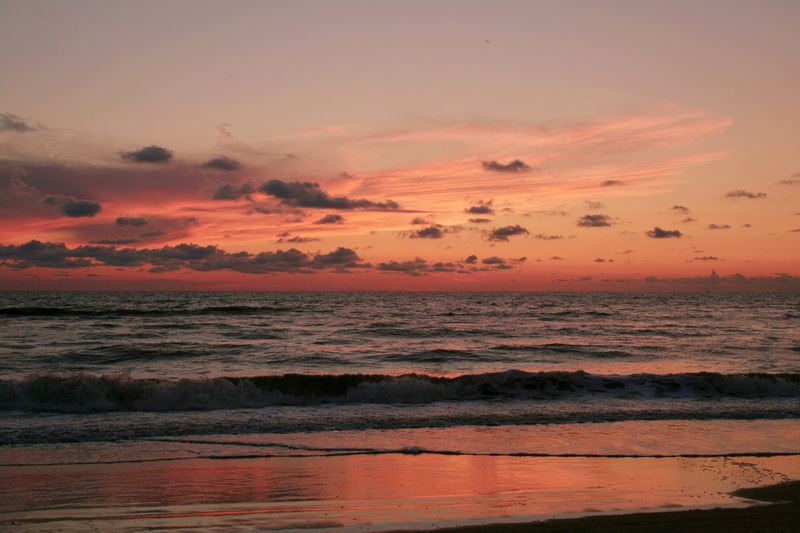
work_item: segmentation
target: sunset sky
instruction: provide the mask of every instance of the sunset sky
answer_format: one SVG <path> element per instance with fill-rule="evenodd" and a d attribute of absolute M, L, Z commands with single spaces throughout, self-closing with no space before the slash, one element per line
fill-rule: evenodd
<path fill-rule="evenodd" d="M 517 290 L 705 290 L 711 288 L 775 290 L 800 289 L 800 3 L 793 1 L 648 2 L 288 1 L 45 2 L 0 0 L 0 289 Z"/>

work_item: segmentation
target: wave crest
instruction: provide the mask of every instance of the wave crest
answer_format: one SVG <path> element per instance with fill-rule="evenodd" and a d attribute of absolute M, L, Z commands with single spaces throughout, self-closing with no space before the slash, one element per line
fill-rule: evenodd
<path fill-rule="evenodd" d="M 473 374 L 449 378 L 417 374 L 399 375 L 365 374 L 317 375 L 289 374 L 269 376 L 203 378 L 170 380 L 135 378 L 126 375 L 54 374 L 29 376 L 25 378 L 0 380 L 0 410 L 47 411 L 56 412 L 204 410 L 265 407 L 276 405 L 310 405 L 348 403 L 399 404 L 424 404 L 443 401 L 506 400 L 543 400 L 595 397 L 631 399 L 646 398 L 771 398 L 800 397 L 800 374 L 722 374 L 718 373 L 642 374 L 611 376 L 596 375 L 583 372 L 528 372 L 510 370 L 505 372 Z"/>

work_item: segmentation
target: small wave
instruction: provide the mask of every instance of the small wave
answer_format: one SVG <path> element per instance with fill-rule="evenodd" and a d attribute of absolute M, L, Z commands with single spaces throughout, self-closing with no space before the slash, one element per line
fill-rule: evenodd
<path fill-rule="evenodd" d="M 605 311 L 595 310 L 582 311 L 580 310 L 565 310 L 548 313 L 542 313 L 537 310 L 529 312 L 527 316 L 536 317 L 544 321 L 556 319 L 575 317 L 596 317 L 598 318 L 614 316 L 615 313 Z"/>
<path fill-rule="evenodd" d="M 692 332 L 684 330 L 676 331 L 672 331 L 663 329 L 643 328 L 638 329 L 622 330 L 614 332 L 620 334 L 636 336 L 655 336 L 682 339 L 692 337 L 708 337 L 712 335 L 712 332 L 708 331 Z"/>
<path fill-rule="evenodd" d="M 486 360 L 488 358 L 480 357 L 472 351 L 453 349 L 438 348 L 436 349 L 427 350 L 405 354 L 398 354 L 382 355 L 378 358 L 384 362 L 404 362 L 427 363 L 441 363 L 461 361 L 473 361 L 477 359 Z"/>
<path fill-rule="evenodd" d="M 493 350 L 504 351 L 534 353 L 551 354 L 566 354 L 578 356 L 585 356 L 591 358 L 628 358 L 641 357 L 635 354 L 621 350 L 611 350 L 599 349 L 595 346 L 557 343 L 549 343 L 547 344 L 501 344 L 493 347 Z"/>
<path fill-rule="evenodd" d="M 79 362 L 84 364 L 111 365 L 128 361 L 145 361 L 179 359 L 201 358 L 214 354 L 210 348 L 200 348 L 172 343 L 162 343 L 160 344 L 141 344 L 137 345 L 123 344 L 102 345 L 97 347 L 79 351 L 70 351 L 59 354 L 60 360 Z M 237 346 L 228 344 L 225 348 L 230 351 L 236 350 Z"/>
<path fill-rule="evenodd" d="M 425 404 L 444 401 L 503 400 L 544 400 L 596 397 L 633 399 L 642 398 L 800 398 L 800 374 L 723 374 L 719 373 L 643 374 L 612 376 L 596 375 L 583 372 L 527 372 L 510 370 L 497 373 L 470 374 L 449 378 L 417 374 L 400 375 L 366 374 L 314 375 L 295 374 L 249 377 L 229 377 L 170 380 L 132 378 L 128 376 L 98 376 L 86 374 L 54 375 L 36 375 L 21 379 L 0 380 L 0 410 L 43 411 L 59 412 L 203 410 L 262 407 L 280 405 L 308 405 L 354 403 L 390 404 Z"/>
<path fill-rule="evenodd" d="M 485 335 L 491 332 L 480 329 L 457 329 L 446 327 L 420 327 L 416 328 L 408 327 L 404 327 L 398 323 L 384 322 L 372 322 L 363 330 L 354 331 L 354 333 L 358 333 L 383 337 L 424 338 L 453 337 L 464 337 Z"/>
<path fill-rule="evenodd" d="M 287 335 L 287 330 L 284 329 L 279 331 L 231 331 L 222 333 L 222 336 L 234 339 L 245 340 L 274 340 L 285 339 Z"/>

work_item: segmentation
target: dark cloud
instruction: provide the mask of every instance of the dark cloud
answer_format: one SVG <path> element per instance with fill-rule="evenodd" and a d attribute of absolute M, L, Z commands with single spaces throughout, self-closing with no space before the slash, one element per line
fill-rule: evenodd
<path fill-rule="evenodd" d="M 678 230 L 666 230 L 656 226 L 653 229 L 646 232 L 645 233 L 648 237 L 657 239 L 672 238 L 678 238 L 682 237 L 682 232 Z"/>
<path fill-rule="evenodd" d="M 755 193 L 740 189 L 728 192 L 725 196 L 729 198 L 740 198 L 757 199 L 766 198 L 768 194 L 761 192 Z"/>
<path fill-rule="evenodd" d="M 719 258 L 715 256 L 701 256 L 693 258 L 698 261 L 715 261 L 719 260 Z"/>
<path fill-rule="evenodd" d="M 601 187 L 606 187 L 622 185 L 625 183 L 623 182 L 624 181 L 611 179 L 612 180 L 606 180 L 600 183 Z"/>
<path fill-rule="evenodd" d="M 226 171 L 237 171 L 242 169 L 242 164 L 238 160 L 225 156 L 218 156 L 208 161 L 201 165 L 202 168 Z"/>
<path fill-rule="evenodd" d="M 460 263 L 445 262 L 429 263 L 423 259 L 418 257 L 413 260 L 407 261 L 392 261 L 379 263 L 377 267 L 377 271 L 400 273 L 412 276 L 420 276 L 432 273 L 448 272 L 469 273 Z"/>
<path fill-rule="evenodd" d="M 5 131 L 21 133 L 34 131 L 37 129 L 29 124 L 22 118 L 11 113 L 3 112 L 5 113 L 0 113 L 0 132 Z"/>
<path fill-rule="evenodd" d="M 470 223 L 480 224 L 493 222 L 492 221 L 492 219 L 486 218 L 472 218 L 468 219 L 469 224 Z"/>
<path fill-rule="evenodd" d="M 56 207 L 63 215 L 70 217 L 92 217 L 101 211 L 102 208 L 100 203 L 90 200 L 80 199 L 64 196 L 48 196 L 43 200 L 45 204 Z"/>
<path fill-rule="evenodd" d="M 347 268 L 366 268 L 372 266 L 365 263 L 360 263 L 360 258 L 354 250 L 342 247 L 338 247 L 335 251 L 330 252 L 326 254 L 316 254 L 311 261 L 311 267 L 317 269 L 333 268 L 340 270 Z"/>
<path fill-rule="evenodd" d="M 160 230 L 155 230 L 147 232 L 142 233 L 141 232 L 140 237 L 146 238 L 157 237 L 166 235 L 166 231 L 158 229 Z"/>
<path fill-rule="evenodd" d="M 505 165 L 495 160 L 481 162 L 484 170 L 495 172 L 526 172 L 531 170 L 531 167 L 519 159 L 515 159 Z"/>
<path fill-rule="evenodd" d="M 788 185 L 792 186 L 796 185 L 800 185 L 800 173 L 796 173 L 791 175 L 789 179 L 778 180 L 780 181 L 776 182 L 781 185 Z"/>
<path fill-rule="evenodd" d="M 485 258 L 480 261 L 485 265 L 490 266 L 496 269 L 504 270 L 511 269 L 511 265 L 508 264 L 506 260 L 500 257 L 496 256 Z"/>
<path fill-rule="evenodd" d="M 336 214 L 328 214 L 313 222 L 316 224 L 342 224 L 345 220 L 343 216 Z"/>
<path fill-rule="evenodd" d="M 726 224 L 713 224 L 713 223 L 708 225 L 708 229 L 715 230 L 721 230 L 730 229 L 731 227 L 730 225 Z"/>
<path fill-rule="evenodd" d="M 607 263 L 605 262 L 613 263 L 614 261 L 613 259 L 597 258 L 593 260 L 595 261 L 593 262 L 600 263 Z"/>
<path fill-rule="evenodd" d="M 124 159 L 136 162 L 155 163 L 166 163 L 173 158 L 173 153 L 168 149 L 155 145 L 151 145 L 134 151 L 122 152 L 119 155 Z"/>
<path fill-rule="evenodd" d="M 281 238 L 276 241 L 279 243 L 287 243 L 298 244 L 319 241 L 321 240 L 318 238 L 295 236 L 293 237 Z"/>
<path fill-rule="evenodd" d="M 511 236 L 521 235 L 529 233 L 527 229 L 519 225 L 511 225 L 492 229 L 488 237 L 490 241 L 508 241 Z"/>
<path fill-rule="evenodd" d="M 149 222 L 145 218 L 141 217 L 118 217 L 116 220 L 116 224 L 119 226 L 127 226 L 140 227 L 145 225 Z"/>
<path fill-rule="evenodd" d="M 552 256 L 551 255 L 550 260 L 553 260 L 558 261 L 563 260 L 563 258 L 559 256 Z"/>
<path fill-rule="evenodd" d="M 473 206 L 466 209 L 465 208 L 465 212 L 471 214 L 485 214 L 490 215 L 495 213 L 493 208 L 487 205 L 480 205 L 478 206 Z"/>
<path fill-rule="evenodd" d="M 607 215 L 601 214 L 591 214 L 582 216 L 578 221 L 577 225 L 581 227 L 605 227 L 612 226 L 612 222 L 611 218 Z"/>
<path fill-rule="evenodd" d="M 541 234 L 536 234 L 533 238 L 541 240 L 559 240 L 564 239 L 564 237 L 560 235 L 547 235 L 543 234 L 539 233 Z"/>
<path fill-rule="evenodd" d="M 476 264 L 478 259 L 478 257 L 477 256 L 473 254 L 464 259 L 464 263 L 469 264 Z"/>
<path fill-rule="evenodd" d="M 212 196 L 213 199 L 218 200 L 239 200 L 243 198 L 248 198 L 255 192 L 255 188 L 252 184 L 248 183 L 237 185 L 229 183 L 226 183 L 219 186 Z"/>
<path fill-rule="evenodd" d="M 527 261 L 527 257 L 513 258 L 508 258 L 508 259 L 497 256 L 493 256 L 482 259 L 481 262 L 486 267 L 479 270 L 508 270 L 513 269 L 513 265 L 523 263 Z"/>
<path fill-rule="evenodd" d="M 22 245 L 0 246 L 0 264 L 16 269 L 39 267 L 64 269 L 94 266 L 139 267 L 149 266 L 150 272 L 165 272 L 183 269 L 199 271 L 214 271 L 227 270 L 253 274 L 278 272 L 297 273 L 309 273 L 317 270 L 330 269 L 343 272 L 353 268 L 365 268 L 371 265 L 361 262 L 355 251 L 342 247 L 325 254 L 308 254 L 295 249 L 255 254 L 245 252 L 228 253 L 214 246 L 201 246 L 193 244 L 182 244 L 153 249 L 118 248 L 111 246 L 80 246 L 71 249 L 62 244 L 31 241 Z"/>
<path fill-rule="evenodd" d="M 677 212 L 682 214 L 687 215 L 690 213 L 690 209 L 688 207 L 681 205 L 673 205 L 671 209 Z"/>
<path fill-rule="evenodd" d="M 440 227 L 436 226 L 430 226 L 415 231 L 410 234 L 410 238 L 421 238 L 438 239 L 442 238 L 444 233 Z"/>
<path fill-rule="evenodd" d="M 695 219 L 691 217 L 687 217 L 680 221 L 683 223 L 688 223 L 695 222 Z"/>
<path fill-rule="evenodd" d="M 33 240 L 21 245 L 0 246 L 0 264 L 16 269 L 22 269 L 36 266 L 50 268 L 76 268 L 90 266 L 92 262 L 79 254 L 71 255 L 69 250 L 64 244 L 48 243 Z"/>
<path fill-rule="evenodd" d="M 258 189 L 262 193 L 278 198 L 285 204 L 299 207 L 316 208 L 342 209 L 394 210 L 399 209 L 399 205 L 390 199 L 382 202 L 375 202 L 364 199 L 352 199 L 345 197 L 333 197 L 321 189 L 319 184 L 310 182 L 286 182 L 275 179 L 262 184 Z"/>
<path fill-rule="evenodd" d="M 423 225 L 430 224 L 431 222 L 422 217 L 416 217 L 411 220 L 410 224 L 413 225 Z"/>
<path fill-rule="evenodd" d="M 480 200 L 482 201 L 478 201 L 478 204 L 465 209 L 465 213 L 480 215 L 494 214 L 495 212 L 492 206 L 492 200 L 484 201 Z"/>
<path fill-rule="evenodd" d="M 408 275 L 419 276 L 428 271 L 429 267 L 428 263 L 424 259 L 417 257 L 416 259 L 408 261 L 392 261 L 379 263 L 377 268 L 379 271 L 403 273 Z"/>
<path fill-rule="evenodd" d="M 595 210 L 604 208 L 604 203 L 597 201 L 587 200 L 585 202 L 588 208 Z"/>

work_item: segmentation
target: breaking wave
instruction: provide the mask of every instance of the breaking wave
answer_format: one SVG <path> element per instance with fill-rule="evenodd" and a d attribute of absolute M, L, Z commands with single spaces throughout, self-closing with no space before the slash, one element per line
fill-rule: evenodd
<path fill-rule="evenodd" d="M 800 373 L 769 374 L 765 373 L 730 374 L 712 373 L 597 375 L 584 372 L 529 372 L 510 370 L 506 372 L 471 374 L 448 378 L 419 374 L 398 375 L 366 374 L 311 375 L 295 374 L 249 377 L 228 377 L 167 380 L 136 378 L 125 375 L 58 374 L 34 375 L 25 378 L 0 380 L 0 410 L 76 413 L 104 411 L 161 411 L 206 410 L 294 405 L 349 404 L 427 404 L 437 402 L 532 400 L 568 400 L 572 398 L 658 399 L 663 398 L 800 398 Z"/>

